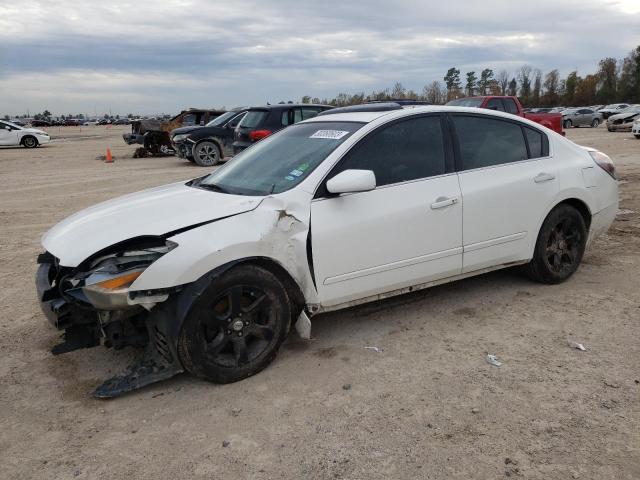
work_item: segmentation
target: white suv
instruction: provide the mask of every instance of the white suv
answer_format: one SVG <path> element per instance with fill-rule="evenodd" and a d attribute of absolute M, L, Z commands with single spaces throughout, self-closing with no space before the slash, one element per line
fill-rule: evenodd
<path fill-rule="evenodd" d="M 601 152 L 586 149 L 535 123 L 505 113 L 457 107 L 414 107 L 380 105 L 335 110 L 295 125 L 257 143 L 208 176 L 124 196 L 79 212 L 58 224 L 45 235 L 36 284 L 43 310 L 57 328 L 66 330 L 66 341 L 54 348 L 54 354 L 101 344 L 112 347 L 147 345 L 145 356 L 126 374 L 108 381 L 96 390 L 96 396 L 112 397 L 185 370 L 215 382 L 233 382 L 254 374 L 273 360 L 291 325 L 308 335 L 311 316 L 519 264 L 532 279 L 551 284 L 564 281 L 576 271 L 589 241 L 609 228 L 618 208 L 618 193 L 613 162 Z"/>

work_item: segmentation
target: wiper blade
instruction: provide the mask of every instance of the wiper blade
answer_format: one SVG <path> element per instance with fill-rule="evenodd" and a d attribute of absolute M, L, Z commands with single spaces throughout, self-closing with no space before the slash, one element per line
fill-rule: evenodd
<path fill-rule="evenodd" d="M 202 188 L 207 189 L 218 192 L 227 194 L 231 194 L 231 192 L 225 188 L 213 183 L 209 184 L 199 183 L 199 185 L 198 186 Z"/>

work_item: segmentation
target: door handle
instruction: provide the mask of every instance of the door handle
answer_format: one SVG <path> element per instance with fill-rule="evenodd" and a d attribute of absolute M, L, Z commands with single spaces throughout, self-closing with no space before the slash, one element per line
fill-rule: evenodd
<path fill-rule="evenodd" d="M 458 198 L 454 197 L 453 198 L 443 197 L 438 197 L 435 202 L 431 204 L 431 209 L 435 210 L 436 209 L 444 208 L 455 204 L 458 202 Z"/>
<path fill-rule="evenodd" d="M 555 175 L 547 173 L 539 173 L 534 179 L 535 184 L 536 183 L 541 183 L 553 180 L 555 179 Z"/>

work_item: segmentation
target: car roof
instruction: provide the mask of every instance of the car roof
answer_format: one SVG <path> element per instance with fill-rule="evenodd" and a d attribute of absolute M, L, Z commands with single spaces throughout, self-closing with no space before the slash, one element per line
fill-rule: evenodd
<path fill-rule="evenodd" d="M 363 112 L 335 113 L 327 112 L 322 115 L 305 120 L 304 123 L 321 122 L 333 122 L 346 121 L 368 123 L 382 117 L 387 117 L 390 119 L 402 117 L 420 113 L 467 113 L 485 115 L 493 117 L 501 117 L 513 120 L 515 119 L 525 121 L 522 117 L 517 117 L 509 113 L 470 107 L 444 106 L 407 106 L 400 109 L 389 111 Z"/>
<path fill-rule="evenodd" d="M 300 107 L 321 107 L 330 109 L 333 108 L 331 105 L 315 104 L 303 103 L 289 103 L 285 104 L 275 104 L 251 107 L 246 110 L 270 110 L 291 108 Z"/>

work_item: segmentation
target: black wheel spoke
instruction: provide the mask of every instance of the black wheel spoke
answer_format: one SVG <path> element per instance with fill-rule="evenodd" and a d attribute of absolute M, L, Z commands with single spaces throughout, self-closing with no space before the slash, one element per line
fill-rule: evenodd
<path fill-rule="evenodd" d="M 234 337 L 232 341 L 233 345 L 233 349 L 235 354 L 236 365 L 242 365 L 248 363 L 248 355 L 246 339 L 245 337 Z"/>
<path fill-rule="evenodd" d="M 238 317 L 241 312 L 242 312 L 241 308 L 242 288 L 243 287 L 237 286 L 231 289 L 229 293 L 230 314 L 232 318 Z"/>
<path fill-rule="evenodd" d="M 221 332 L 211 341 L 206 343 L 205 348 L 206 354 L 213 356 L 217 356 L 225 347 L 229 341 L 229 337 L 222 332 Z"/>
<path fill-rule="evenodd" d="M 267 341 L 271 341 L 274 337 L 274 333 L 273 329 L 269 326 L 255 324 L 248 330 L 248 334 Z"/>
<path fill-rule="evenodd" d="M 262 295 L 258 297 L 248 306 L 244 308 L 244 312 L 247 313 L 256 313 L 265 302 L 267 298 L 267 294 L 262 294 Z"/>

